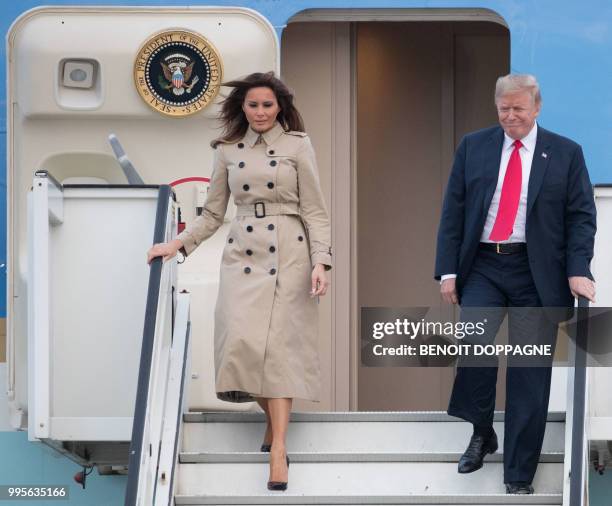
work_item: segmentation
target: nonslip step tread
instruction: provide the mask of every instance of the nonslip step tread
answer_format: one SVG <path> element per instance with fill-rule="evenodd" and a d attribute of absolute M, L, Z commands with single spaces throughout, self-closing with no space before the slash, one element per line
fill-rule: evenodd
<path fill-rule="evenodd" d="M 457 462 L 463 453 L 451 452 L 420 452 L 416 453 L 410 452 L 288 452 L 292 463 L 335 462 Z M 257 452 L 190 452 L 184 451 L 179 454 L 180 464 L 199 463 L 267 463 L 269 459 L 269 453 Z M 545 452 L 541 454 L 540 463 L 562 463 L 564 459 L 564 452 Z M 498 452 L 485 457 L 485 462 L 503 462 L 503 453 Z"/>
<path fill-rule="evenodd" d="M 290 422 L 351 422 L 360 421 L 401 422 L 418 421 L 467 423 L 462 420 L 451 416 L 442 411 L 396 412 L 387 411 L 383 412 L 375 411 L 361 411 L 357 412 L 291 412 Z M 231 412 L 213 411 L 209 412 L 197 411 L 192 411 L 184 414 L 183 418 L 186 423 L 248 422 L 259 423 L 265 422 L 264 412 Z M 565 422 L 565 412 L 549 412 L 547 422 Z M 494 421 L 503 421 L 505 416 L 501 410 L 494 413 Z"/>
<path fill-rule="evenodd" d="M 540 505 L 562 505 L 562 494 L 537 494 L 529 495 L 485 494 L 463 495 L 459 494 L 445 495 L 404 495 L 372 496 L 343 495 L 335 496 L 308 496 L 293 494 L 287 491 L 258 495 L 239 496 L 227 495 L 204 495 L 200 496 L 178 495 L 174 497 L 177 505 L 281 505 L 311 505 L 315 504 L 319 506 L 328 505 L 399 505 L 403 504 L 415 506 L 438 505 L 488 506 L 511 505 L 533 506 Z"/>

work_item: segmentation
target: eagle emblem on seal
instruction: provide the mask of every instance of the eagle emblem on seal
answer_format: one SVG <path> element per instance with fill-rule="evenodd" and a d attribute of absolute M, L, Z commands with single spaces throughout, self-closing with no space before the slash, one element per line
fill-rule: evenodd
<path fill-rule="evenodd" d="M 160 64 L 164 75 L 158 75 L 158 83 L 161 88 L 165 90 L 171 90 L 174 95 L 179 96 L 185 93 L 191 93 L 193 86 L 199 82 L 199 76 L 196 75 L 192 77 L 195 62 L 185 55 L 177 53 L 167 56 Z"/>

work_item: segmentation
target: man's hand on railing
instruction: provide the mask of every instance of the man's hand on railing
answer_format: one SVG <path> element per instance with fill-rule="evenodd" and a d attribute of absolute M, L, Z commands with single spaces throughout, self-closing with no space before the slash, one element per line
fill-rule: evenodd
<path fill-rule="evenodd" d="M 575 298 L 584 297 L 594 304 L 595 301 L 595 285 L 593 281 L 587 277 L 581 276 L 573 276 L 568 278 L 570 289 L 572 294 Z"/>
<path fill-rule="evenodd" d="M 147 255 L 147 263 L 151 265 L 151 263 L 155 257 L 162 256 L 164 262 L 174 257 L 177 253 L 179 249 L 183 247 L 182 241 L 175 239 L 166 243 L 159 243 L 155 244 L 148 250 Z"/>

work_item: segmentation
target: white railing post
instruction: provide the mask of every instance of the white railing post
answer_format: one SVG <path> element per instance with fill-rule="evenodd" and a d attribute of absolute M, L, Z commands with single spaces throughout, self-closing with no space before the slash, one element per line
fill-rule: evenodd
<path fill-rule="evenodd" d="M 187 359 L 190 355 L 190 333 L 189 302 L 190 294 L 181 292 L 177 297 L 177 303 L 175 317 L 168 384 L 164 408 L 163 427 L 155 496 L 155 506 L 165 506 L 169 504 L 176 484 L 176 467 L 178 456 L 178 447 L 181 437 L 182 415 L 184 407 L 187 379 L 189 372 Z"/>
<path fill-rule="evenodd" d="M 28 243 L 30 247 L 28 257 L 28 270 L 30 283 L 28 289 L 28 431 L 30 440 L 48 438 L 50 434 L 50 409 L 51 369 L 50 361 L 51 339 L 50 304 L 49 296 L 50 290 L 50 248 L 49 238 L 51 225 L 61 224 L 63 219 L 63 200 L 61 186 L 51 178 L 42 170 L 35 174 L 30 202 L 30 211 L 28 217 Z"/>

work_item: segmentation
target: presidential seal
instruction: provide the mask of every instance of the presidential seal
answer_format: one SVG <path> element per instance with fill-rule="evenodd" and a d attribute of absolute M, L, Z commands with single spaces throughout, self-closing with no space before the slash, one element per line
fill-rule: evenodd
<path fill-rule="evenodd" d="M 136 57 L 134 67 L 134 79 L 139 94 L 148 105 L 163 114 L 175 117 L 187 116 L 202 110 L 213 100 L 218 92 L 222 78 L 222 64 L 217 52 L 210 42 L 200 35 L 190 31 L 177 29 L 161 32 L 150 37 L 140 48 Z"/>

